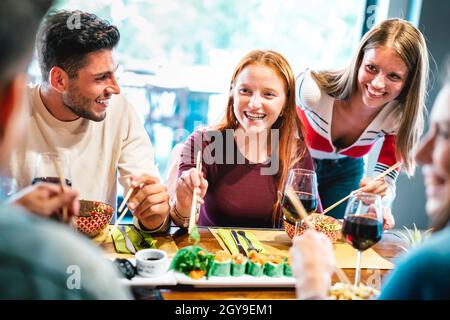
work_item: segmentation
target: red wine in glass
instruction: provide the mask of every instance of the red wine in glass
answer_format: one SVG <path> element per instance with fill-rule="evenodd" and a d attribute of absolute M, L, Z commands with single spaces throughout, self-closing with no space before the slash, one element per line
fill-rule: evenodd
<path fill-rule="evenodd" d="M 306 211 L 309 214 L 316 211 L 318 204 L 318 198 L 314 195 L 310 193 L 304 192 L 298 192 L 298 197 Z"/>
<path fill-rule="evenodd" d="M 317 208 L 318 202 L 318 198 L 314 195 L 310 193 L 304 192 L 295 192 L 298 198 L 301 202 L 303 206 L 308 214 L 314 212 Z M 284 195 L 282 202 L 282 206 L 285 217 L 291 224 L 295 224 L 295 221 L 301 220 L 301 215 L 297 211 L 291 202 L 288 196 Z"/>
<path fill-rule="evenodd" d="M 49 183 L 60 184 L 60 178 L 58 177 L 37 177 L 32 180 L 32 185 L 37 184 L 35 183 L 42 182 Z M 72 181 L 66 178 L 65 177 L 65 182 L 67 186 L 71 187 L 72 185 Z"/>
<path fill-rule="evenodd" d="M 342 232 L 347 242 L 353 246 L 357 250 L 363 251 L 371 247 L 381 239 L 382 235 L 382 223 L 375 219 L 370 217 L 360 216 L 345 216 L 343 224 Z"/>
<path fill-rule="evenodd" d="M 381 198 L 378 194 L 373 194 L 357 191 L 352 192 L 347 204 L 343 222 L 342 233 L 347 242 L 353 246 L 357 250 L 357 254 L 355 278 L 355 288 L 359 285 L 361 269 L 361 261 L 362 251 L 366 250 L 372 246 L 380 240 L 382 236 L 382 226 L 383 220 Z"/>

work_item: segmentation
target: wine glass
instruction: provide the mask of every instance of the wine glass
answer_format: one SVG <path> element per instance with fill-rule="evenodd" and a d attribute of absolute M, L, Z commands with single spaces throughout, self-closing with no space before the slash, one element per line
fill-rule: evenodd
<path fill-rule="evenodd" d="M 360 279 L 361 253 L 375 244 L 381 239 L 382 235 L 383 220 L 381 199 L 379 195 L 361 192 L 352 192 L 346 208 L 342 230 L 343 235 L 346 241 L 354 247 L 357 251 L 357 262 L 354 287 L 357 287 L 359 283 Z"/>
<path fill-rule="evenodd" d="M 38 155 L 34 167 L 33 177 L 32 184 L 40 182 L 54 183 L 59 184 L 60 180 L 57 167 L 58 163 L 61 168 L 67 186 L 71 187 L 72 185 L 70 172 L 69 159 L 68 155 L 63 152 L 61 153 L 51 152 L 38 153 Z"/>
<path fill-rule="evenodd" d="M 308 214 L 313 213 L 317 208 L 318 204 L 318 200 L 317 177 L 315 171 L 304 169 L 291 169 L 289 173 L 287 181 L 281 202 L 284 219 L 288 222 L 295 225 L 294 237 L 298 234 L 298 230 L 301 222 L 302 222 L 301 215 L 295 208 L 289 196 L 296 196 L 300 201 Z"/>

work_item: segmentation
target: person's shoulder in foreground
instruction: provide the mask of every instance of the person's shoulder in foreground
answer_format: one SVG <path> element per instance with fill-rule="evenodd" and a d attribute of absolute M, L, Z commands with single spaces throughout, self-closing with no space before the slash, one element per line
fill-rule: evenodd
<path fill-rule="evenodd" d="M 0 262 L 0 299 L 131 299 L 131 294 L 119 281 L 117 272 L 113 268 L 113 264 L 108 262 L 101 251 L 89 243 L 88 239 L 57 223 L 28 213 L 16 207 L 5 207 L 0 208 L 0 254 L 2 258 Z"/>
<path fill-rule="evenodd" d="M 450 269 L 450 225 L 444 229 L 435 234 L 425 243 L 419 248 L 406 255 L 394 270 L 382 291 L 379 299 L 416 300 L 425 300 L 450 299 L 450 278 L 448 274 Z"/>

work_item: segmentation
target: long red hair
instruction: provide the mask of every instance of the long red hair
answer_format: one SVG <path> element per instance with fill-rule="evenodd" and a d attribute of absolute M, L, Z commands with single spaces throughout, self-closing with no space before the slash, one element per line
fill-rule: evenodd
<path fill-rule="evenodd" d="M 234 113 L 233 104 L 233 90 L 238 76 L 248 65 L 260 65 L 270 67 L 283 79 L 286 90 L 286 103 L 281 112 L 279 117 L 273 125 L 272 129 L 279 129 L 279 152 L 278 156 L 279 164 L 279 169 L 276 176 L 277 182 L 277 197 L 273 209 L 273 219 L 274 225 L 279 222 L 281 216 L 280 207 L 281 194 L 287 179 L 289 171 L 304 155 L 306 148 L 303 141 L 303 126 L 296 113 L 295 94 L 295 79 L 294 74 L 288 62 L 280 53 L 270 50 L 253 50 L 244 56 L 237 65 L 232 75 L 230 86 L 230 92 L 226 110 L 222 118 L 212 129 L 221 131 L 238 128 L 238 121 Z"/>

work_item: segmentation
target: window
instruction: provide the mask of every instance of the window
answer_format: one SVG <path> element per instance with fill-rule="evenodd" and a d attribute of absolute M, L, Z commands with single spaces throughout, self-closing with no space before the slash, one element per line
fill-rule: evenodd
<path fill-rule="evenodd" d="M 83 0 L 59 0 L 55 8 L 76 9 L 92 12 L 118 26 L 121 33 L 121 40 L 117 51 L 121 67 L 123 71 L 120 81 L 123 89 L 139 112 L 153 141 L 160 170 L 164 172 L 170 146 L 183 138 L 194 129 L 194 124 L 214 122 L 224 110 L 231 72 L 239 59 L 250 50 L 258 48 L 278 50 L 289 60 L 295 72 L 300 72 L 306 68 L 340 68 L 348 63 L 352 52 L 360 37 L 365 0 L 282 0 L 217 0 L 213 1 L 203 0 L 114 0 L 98 0 L 94 2 Z M 184 134 L 177 134 L 175 129 L 181 127 L 185 129 Z"/>

